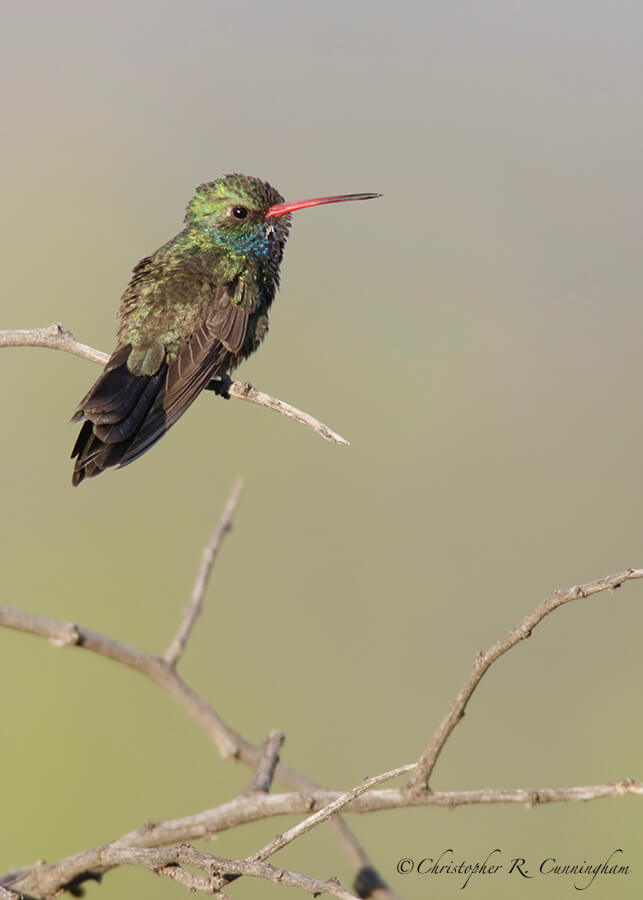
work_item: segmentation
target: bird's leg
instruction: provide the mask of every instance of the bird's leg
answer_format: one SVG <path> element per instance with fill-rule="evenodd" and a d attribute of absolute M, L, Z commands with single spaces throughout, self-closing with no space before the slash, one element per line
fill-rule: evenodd
<path fill-rule="evenodd" d="M 224 373 L 224 374 L 213 377 L 210 382 L 206 385 L 206 389 L 215 392 L 219 396 L 225 399 L 230 399 L 229 389 L 232 381 L 228 373 Z"/>

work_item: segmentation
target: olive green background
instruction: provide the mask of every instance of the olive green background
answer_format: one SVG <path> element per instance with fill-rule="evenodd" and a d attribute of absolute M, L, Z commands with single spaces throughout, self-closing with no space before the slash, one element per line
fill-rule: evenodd
<path fill-rule="evenodd" d="M 335 447 L 301 426 L 255 406 L 204 395 L 165 439 L 135 465 L 71 489 L 69 452 L 77 430 L 66 422 L 99 370 L 76 357 L 39 349 L 2 349 L 1 548 L 3 602 L 88 626 L 159 654 L 166 646 L 187 600 L 202 549 L 238 473 L 247 477 L 247 490 L 181 671 L 231 725 L 256 742 L 276 726 L 287 733 L 283 759 L 336 790 L 418 757 L 481 649 L 502 636 L 551 591 L 643 563 L 641 226 L 641 68 L 643 12 L 637 2 L 588 0 L 401 2 L 50 2 L 5 1 L 0 9 L 2 328 L 29 328 L 60 320 L 83 342 L 111 351 L 118 300 L 134 263 L 177 232 L 194 185 L 232 170 L 264 177 L 290 199 L 341 192 L 382 191 L 382 200 L 297 212 L 266 344 L 238 375 L 325 420 L 352 442 Z M 220 761 L 204 734 L 171 699 L 125 668 L 11 631 L 0 633 L 2 823 L 0 870 L 70 854 L 153 820 L 187 815 L 232 799 L 249 781 L 246 767 Z M 487 675 L 434 773 L 434 788 L 553 787 L 641 777 L 642 584 L 560 609 Z M 593 898 L 638 897 L 643 889 L 642 799 L 633 797 L 570 806 L 395 810 L 350 820 L 384 876 L 405 898 L 460 896 L 462 878 L 395 874 L 397 859 L 432 857 L 451 847 L 458 859 L 477 861 L 497 846 L 508 859 L 599 862 L 619 847 L 629 876 L 597 879 L 588 891 Z M 350 885 L 354 872 L 327 829 L 320 829 L 274 858 L 278 864 Z M 574 878 L 538 877 L 529 881 L 503 875 L 471 880 L 467 897 L 573 897 Z M 183 888 L 132 870 L 119 870 L 89 897 L 181 897 Z M 245 856 L 295 820 L 282 819 L 221 835 L 214 851 Z M 229 890 L 238 898 L 279 897 L 286 890 L 244 879 Z"/>

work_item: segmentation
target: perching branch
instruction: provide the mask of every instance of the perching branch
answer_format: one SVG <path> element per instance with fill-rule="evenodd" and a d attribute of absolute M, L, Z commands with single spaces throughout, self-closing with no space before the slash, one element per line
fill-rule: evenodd
<path fill-rule="evenodd" d="M 102 365 L 109 359 L 108 355 L 96 349 L 77 342 L 73 335 L 59 323 L 53 323 L 44 328 L 27 330 L 8 330 L 0 331 L 0 347 L 16 347 L 21 346 L 42 347 L 61 350 Z M 309 427 L 330 442 L 347 445 L 349 442 L 318 419 L 287 403 L 258 390 L 248 383 L 231 381 L 227 389 L 229 395 L 276 411 Z"/>
<path fill-rule="evenodd" d="M 413 779 L 409 785 L 409 790 L 415 792 L 429 789 L 429 780 L 439 756 L 450 735 L 463 716 L 466 706 L 482 678 L 495 661 L 523 640 L 531 636 L 532 631 L 546 616 L 563 605 L 577 599 L 582 599 L 597 593 L 618 588 L 623 584 L 629 581 L 643 578 L 643 569 L 630 568 L 620 573 L 602 578 L 588 584 L 572 587 L 566 590 L 557 590 L 544 601 L 503 639 L 496 642 L 485 651 L 479 653 L 470 674 L 446 715 L 437 728 L 424 754 L 420 759 Z"/>

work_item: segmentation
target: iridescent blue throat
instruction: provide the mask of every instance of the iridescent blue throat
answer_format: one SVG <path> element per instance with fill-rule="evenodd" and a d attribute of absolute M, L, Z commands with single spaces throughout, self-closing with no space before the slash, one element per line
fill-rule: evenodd
<path fill-rule="evenodd" d="M 212 227 L 206 226 L 205 230 L 218 245 L 233 253 L 244 256 L 265 257 L 269 255 L 271 248 L 270 236 L 262 225 L 249 232 L 238 234 L 224 233 L 220 227 Z"/>

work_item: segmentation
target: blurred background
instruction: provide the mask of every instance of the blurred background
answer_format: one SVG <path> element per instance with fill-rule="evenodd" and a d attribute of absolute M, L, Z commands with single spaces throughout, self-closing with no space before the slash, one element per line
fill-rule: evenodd
<path fill-rule="evenodd" d="M 69 453 L 77 431 L 67 420 L 98 373 L 97 366 L 66 354 L 29 348 L 0 351 L 2 385 L 1 556 L 4 603 L 85 625 L 158 654 L 165 649 L 188 598 L 202 550 L 238 473 L 248 481 L 236 523 L 217 564 L 204 615 L 181 666 L 182 674 L 233 727 L 257 743 L 274 727 L 286 731 L 283 759 L 329 787 L 346 790 L 364 777 L 416 759 L 471 668 L 476 653 L 503 635 L 551 591 L 643 563 L 641 222 L 641 66 L 643 14 L 639 3 L 568 0 L 461 2 L 294 2 L 5 2 L 0 9 L 3 328 L 32 328 L 58 319 L 84 343 L 112 351 L 119 298 L 134 264 L 178 231 L 194 185 L 233 170 L 268 179 L 289 199 L 342 192 L 381 191 L 382 200 L 295 213 L 268 341 L 236 376 L 317 416 L 351 440 L 350 448 L 328 444 L 311 431 L 259 407 L 204 395 L 166 438 L 138 463 L 72 489 Z M 125 668 L 16 633 L 0 631 L 3 801 L 0 871 L 108 841 L 146 821 L 187 815 L 229 800 L 248 783 L 248 769 L 219 759 L 205 735 L 170 698 Z M 643 584 L 563 607 L 487 675 L 433 774 L 435 789 L 556 787 L 642 777 L 640 701 Z M 397 859 L 433 856 L 448 848 L 471 862 L 500 847 L 504 857 L 598 863 L 619 847 L 630 876 L 595 879 L 592 897 L 639 897 L 642 801 L 626 798 L 573 805 L 394 811 L 349 819 L 385 878 L 406 898 L 459 896 L 461 879 L 396 875 Z M 277 864 L 350 885 L 354 872 L 328 831 L 321 828 L 274 858 Z M 478 878 L 467 887 L 478 898 L 572 896 L 571 878 Z M 88 892 L 100 897 L 181 897 L 182 887 L 122 869 Z M 221 855 L 245 856 L 292 822 L 279 819 L 222 835 L 213 849 Z M 236 898 L 279 897 L 284 889 L 243 879 L 232 891 Z"/>

